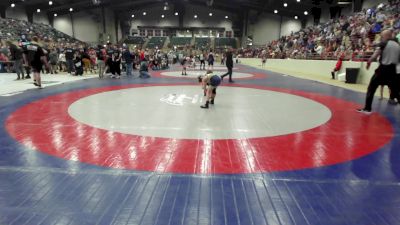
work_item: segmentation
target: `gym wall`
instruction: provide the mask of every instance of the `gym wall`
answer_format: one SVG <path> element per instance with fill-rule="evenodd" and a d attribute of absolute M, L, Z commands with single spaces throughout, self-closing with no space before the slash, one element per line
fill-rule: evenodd
<path fill-rule="evenodd" d="M 281 23 L 281 19 L 279 15 L 263 13 L 258 19 L 257 22 L 253 24 L 249 24 L 248 35 L 253 35 L 253 45 L 264 45 L 268 42 L 274 40 L 279 39 L 280 35 L 287 35 L 293 32 L 299 31 L 301 28 L 301 21 L 285 17 L 282 18 L 282 26 Z"/>
<path fill-rule="evenodd" d="M 363 9 L 367 9 L 375 6 L 381 3 L 386 3 L 389 1 L 387 0 L 363 0 L 363 4 L 362 7 Z"/>
<path fill-rule="evenodd" d="M 226 12 L 213 9 L 211 10 L 205 7 L 190 5 L 185 5 L 185 12 L 183 22 L 183 27 L 194 27 L 198 28 L 211 27 L 225 28 L 226 31 L 232 31 L 232 19 L 235 19 L 233 14 Z M 162 8 L 162 5 L 148 9 L 135 10 L 131 13 L 136 16 L 131 20 L 131 30 L 137 30 L 141 26 L 173 27 L 179 27 L 179 16 L 175 16 L 173 7 L 165 12 Z M 208 14 L 212 11 L 213 15 L 211 18 Z M 165 17 L 163 20 L 160 16 L 164 13 Z M 147 15 L 143 16 L 143 11 L 146 11 Z M 195 14 L 198 15 L 198 19 L 194 19 Z M 225 19 L 225 15 L 229 17 L 229 19 Z"/>

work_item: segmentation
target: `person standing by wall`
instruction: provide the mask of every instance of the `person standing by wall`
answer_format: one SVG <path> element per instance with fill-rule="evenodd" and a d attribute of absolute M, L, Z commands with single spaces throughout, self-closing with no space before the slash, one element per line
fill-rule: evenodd
<path fill-rule="evenodd" d="M 204 52 L 201 52 L 199 56 L 200 64 L 200 70 L 205 70 L 205 56 Z"/>
<path fill-rule="evenodd" d="M 262 54 L 262 68 L 265 68 L 266 62 L 267 59 L 265 54 Z"/>
<path fill-rule="evenodd" d="M 66 58 L 65 53 L 64 51 L 60 51 L 59 56 L 58 63 L 59 61 L 58 65 L 59 63 L 59 71 L 61 72 L 65 72 L 66 70 Z"/>
<path fill-rule="evenodd" d="M 16 80 L 24 79 L 23 62 L 23 52 L 21 48 L 14 44 L 10 41 L 7 41 L 7 45 L 8 45 L 10 50 L 11 60 L 14 61 L 14 69 L 17 74 L 17 78 Z"/>
<path fill-rule="evenodd" d="M 97 61 L 97 66 L 99 74 L 99 78 L 102 79 L 104 78 L 104 76 L 106 65 L 106 60 L 107 56 L 106 51 L 101 45 L 99 45 L 96 51 Z"/>
<path fill-rule="evenodd" d="M 126 64 L 126 75 L 128 76 L 132 76 L 133 74 L 132 75 L 133 65 L 133 56 L 129 50 L 130 49 L 125 48 L 123 51 L 123 56 L 122 56 Z"/>
<path fill-rule="evenodd" d="M 121 65 L 122 57 L 120 52 L 117 47 L 115 47 L 114 54 L 112 56 L 112 68 L 113 66 L 112 74 L 112 78 L 115 78 L 119 79 L 121 75 Z"/>
<path fill-rule="evenodd" d="M 213 50 L 211 49 L 207 58 L 208 64 L 208 70 L 213 70 L 214 63 L 215 59 L 214 57 Z"/>
<path fill-rule="evenodd" d="M 340 71 L 342 67 L 343 61 L 345 57 L 345 54 L 341 54 L 339 57 L 335 67 L 332 71 L 331 74 L 332 79 L 336 79 L 335 78 L 336 73 Z"/>
<path fill-rule="evenodd" d="M 114 55 L 114 51 L 115 51 L 112 45 L 108 43 L 106 53 L 107 53 L 106 66 L 105 72 L 106 74 L 108 69 L 110 73 L 115 74 L 113 60 Z"/>
<path fill-rule="evenodd" d="M 228 76 L 229 74 L 229 82 L 231 83 L 235 82 L 232 80 L 233 68 L 233 58 L 232 49 L 230 48 L 226 54 L 226 64 L 228 71 L 227 73 L 221 76 L 221 77 L 223 81 L 224 77 Z"/>
<path fill-rule="evenodd" d="M 390 89 L 392 94 L 391 99 L 395 99 L 399 100 L 400 99 L 397 81 L 396 76 L 397 75 L 396 68 L 399 63 L 400 47 L 396 40 L 393 38 L 393 34 L 391 30 L 386 30 L 381 33 L 382 41 L 376 51 L 368 61 L 367 65 L 367 69 L 370 69 L 371 63 L 379 57 L 380 58 L 379 65 L 371 79 L 366 96 L 366 100 L 365 107 L 356 111 L 367 114 L 371 114 L 373 98 L 377 89 L 380 85 L 388 85 Z"/>
<path fill-rule="evenodd" d="M 53 74 L 58 74 L 57 70 L 58 58 L 59 57 L 57 52 L 55 48 L 51 49 L 49 54 L 50 68 L 50 73 Z"/>
<path fill-rule="evenodd" d="M 87 74 L 89 70 L 91 74 L 92 73 L 93 73 L 91 65 L 90 57 L 89 53 L 87 49 L 82 49 L 81 48 L 80 53 L 82 60 L 84 68 L 84 72 Z"/>
<path fill-rule="evenodd" d="M 68 44 L 66 49 L 65 50 L 65 54 L 67 69 L 68 74 L 71 75 L 74 70 L 74 62 L 75 50 L 70 46 L 72 45 Z"/>

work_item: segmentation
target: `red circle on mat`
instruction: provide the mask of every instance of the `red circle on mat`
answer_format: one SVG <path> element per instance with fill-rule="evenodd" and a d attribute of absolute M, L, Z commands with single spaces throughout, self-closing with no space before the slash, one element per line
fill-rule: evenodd
<path fill-rule="evenodd" d="M 155 86 L 189 85 L 187 84 L 147 84 L 145 85 L 131 85 L 97 88 L 70 92 L 48 97 L 31 103 L 19 109 L 10 115 L 6 121 L 6 128 L 12 137 L 28 147 L 56 157 L 106 167 L 172 173 L 203 174 L 232 174 L 295 170 L 332 165 L 356 159 L 376 151 L 389 142 L 395 133 L 389 121 L 378 113 L 368 116 L 358 113 L 354 110 L 359 105 L 333 97 L 307 92 L 284 89 L 245 85 L 230 85 L 235 87 L 252 88 L 281 92 L 301 96 L 323 104 L 331 110 L 332 118 L 325 124 L 313 129 L 293 134 L 272 137 L 245 139 L 217 140 L 195 140 L 148 137 L 126 134 L 95 128 L 81 123 L 73 119 L 68 113 L 69 105 L 82 98 L 99 93 L 122 89 Z"/>

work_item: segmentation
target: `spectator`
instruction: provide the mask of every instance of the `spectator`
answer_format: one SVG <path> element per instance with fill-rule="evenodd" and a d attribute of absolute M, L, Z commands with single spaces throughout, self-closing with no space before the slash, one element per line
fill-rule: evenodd
<path fill-rule="evenodd" d="M 58 59 L 59 65 L 58 63 L 59 67 L 59 71 L 64 71 L 65 73 L 66 69 L 66 57 L 64 52 L 60 52 L 59 57 L 59 61 Z"/>
<path fill-rule="evenodd" d="M 50 73 L 53 74 L 58 74 L 57 69 L 58 61 L 58 57 L 59 57 L 57 52 L 55 48 L 51 49 L 49 54 L 50 68 Z"/>
<path fill-rule="evenodd" d="M 150 78 L 150 76 L 148 72 L 148 61 L 146 57 L 141 61 L 139 72 L 140 75 L 138 76 L 141 78 Z"/>
<path fill-rule="evenodd" d="M 73 61 L 75 69 L 75 76 L 83 76 L 83 75 L 84 70 L 83 65 L 84 67 L 82 59 L 81 54 L 80 55 L 77 51 L 75 54 L 75 57 Z"/>
<path fill-rule="evenodd" d="M 133 74 L 132 75 L 133 65 L 133 56 L 131 52 L 130 53 L 129 49 L 125 48 L 123 51 L 122 57 L 126 64 L 126 75 L 128 76 L 132 76 Z"/>
<path fill-rule="evenodd" d="M 74 70 L 74 62 L 75 50 L 70 46 L 72 45 L 68 44 L 66 49 L 65 50 L 65 54 L 67 70 L 68 74 L 70 74 L 71 75 Z"/>
<path fill-rule="evenodd" d="M 7 45 L 9 46 L 10 52 L 11 60 L 15 62 L 13 63 L 14 67 L 14 70 L 17 74 L 17 80 L 24 79 L 25 79 L 24 75 L 23 66 L 23 53 L 22 49 L 10 41 L 7 41 Z"/>

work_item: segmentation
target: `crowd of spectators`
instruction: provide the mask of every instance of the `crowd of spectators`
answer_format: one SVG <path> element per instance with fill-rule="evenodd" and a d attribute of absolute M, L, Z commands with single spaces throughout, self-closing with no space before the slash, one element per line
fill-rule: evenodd
<path fill-rule="evenodd" d="M 0 18 L 0 39 L 17 40 L 24 36 L 29 36 L 31 37 L 36 36 L 40 39 L 46 41 L 54 42 L 75 43 L 79 43 L 79 41 L 66 34 L 61 32 L 46 24 L 36 23 L 31 23 L 27 21 L 7 18 L 7 19 Z"/>
<path fill-rule="evenodd" d="M 28 41 L 34 36 L 38 37 L 41 41 L 42 47 L 49 51 L 49 52 L 54 49 L 64 49 L 68 46 L 74 46 L 77 48 L 83 48 L 86 44 L 70 36 L 55 29 L 49 25 L 36 23 L 31 23 L 27 21 L 7 18 L 6 19 L 0 18 L 0 71 L 4 72 L 7 68 L 8 72 L 10 69 L 8 61 L 13 61 L 5 41 L 10 41 L 21 44 L 21 42 Z"/>
<path fill-rule="evenodd" d="M 264 47 L 243 49 L 239 53 L 244 57 L 257 57 L 261 58 L 265 53 L 268 58 L 318 59 L 336 59 L 342 55 L 347 60 L 361 61 L 366 59 L 373 53 L 375 44 L 379 43 L 381 30 L 390 29 L 395 31 L 396 38 L 400 40 L 400 0 L 395 0 L 388 3 L 379 5 L 372 8 L 363 10 L 350 16 L 342 16 L 337 19 L 331 19 L 328 23 L 308 27 L 292 34 L 287 36 L 282 36 L 279 40 L 275 40 L 269 43 Z"/>

